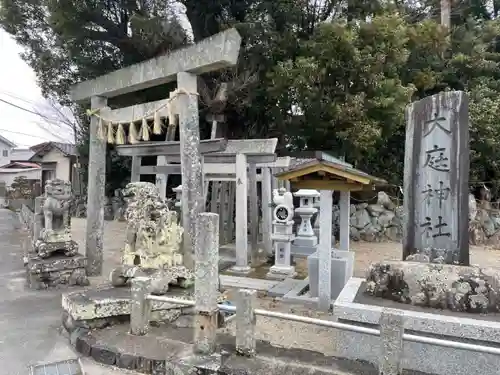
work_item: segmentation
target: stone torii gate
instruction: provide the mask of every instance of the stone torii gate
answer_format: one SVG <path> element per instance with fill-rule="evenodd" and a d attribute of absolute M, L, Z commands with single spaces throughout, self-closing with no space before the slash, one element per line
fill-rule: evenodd
<path fill-rule="evenodd" d="M 178 94 L 175 105 L 179 115 L 180 141 L 180 151 L 182 168 L 183 192 L 183 226 L 187 232 L 184 238 L 184 259 L 188 267 L 193 268 L 193 252 L 196 235 L 195 219 L 204 207 L 202 164 L 200 151 L 199 122 L 197 90 L 197 75 L 233 66 L 237 63 L 241 42 L 241 38 L 236 29 L 230 29 L 203 40 L 198 43 L 146 61 L 118 70 L 95 79 L 83 82 L 73 87 L 71 91 L 71 99 L 80 104 L 87 104 L 90 100 L 91 110 L 98 110 L 116 119 L 121 123 L 129 121 L 131 113 L 137 115 L 150 113 L 151 109 L 165 107 L 169 99 L 112 110 L 106 107 L 108 98 L 110 98 L 160 85 L 177 80 Z M 98 137 L 99 119 L 93 115 L 90 126 L 89 168 L 86 238 L 86 254 L 88 258 L 88 275 L 98 275 L 102 274 L 106 159 L 106 142 Z M 168 117 L 166 109 L 158 112 L 163 118 Z"/>

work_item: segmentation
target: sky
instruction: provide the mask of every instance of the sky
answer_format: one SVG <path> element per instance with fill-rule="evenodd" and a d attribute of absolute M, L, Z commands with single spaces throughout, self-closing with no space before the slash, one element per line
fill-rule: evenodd
<path fill-rule="evenodd" d="M 4 30 L 0 29 L 0 49 L 2 57 L 0 61 L 0 135 L 10 140 L 20 148 L 26 148 L 46 141 L 71 142 L 72 138 L 71 133 L 66 125 L 61 125 L 57 121 L 44 119 L 43 117 L 29 112 L 42 112 L 46 117 L 53 118 L 56 113 L 43 97 L 36 81 L 35 72 L 21 59 L 20 54 L 23 50 Z"/>

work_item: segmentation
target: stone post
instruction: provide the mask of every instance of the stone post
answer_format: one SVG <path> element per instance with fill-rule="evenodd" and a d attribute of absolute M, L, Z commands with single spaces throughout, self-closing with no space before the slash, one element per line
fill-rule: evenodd
<path fill-rule="evenodd" d="M 314 199 L 314 201 L 313 207 L 314 207 L 318 210 L 316 215 L 313 227 L 314 234 L 315 234 L 317 238 L 319 238 L 320 228 L 320 216 L 321 210 L 320 212 L 321 207 L 321 203 L 319 198 L 320 197 Z"/>
<path fill-rule="evenodd" d="M 339 208 L 340 220 L 339 224 L 340 250 L 349 251 L 350 247 L 350 191 L 341 191 L 340 194 Z"/>
<path fill-rule="evenodd" d="M 233 271 L 239 273 L 246 273 L 250 272 L 250 268 L 248 264 L 248 222 L 247 201 L 248 197 L 247 174 L 247 169 L 246 154 L 236 154 L 236 226 L 235 230 L 236 240 L 236 264 L 230 269 Z"/>
<path fill-rule="evenodd" d="M 33 241 L 35 241 L 39 239 L 40 233 L 43 228 L 43 203 L 45 198 L 42 196 L 35 198 L 34 211 L 34 216 L 33 229 L 31 235 Z"/>
<path fill-rule="evenodd" d="M 200 213 L 204 211 L 204 191 L 202 169 L 202 161 L 199 149 L 200 138 L 199 129 L 199 120 L 197 86 L 197 75 L 185 72 L 177 73 L 178 89 L 186 92 L 178 94 L 177 103 L 177 107 L 179 114 L 179 126 L 181 157 L 182 191 L 182 226 L 184 230 L 183 253 L 185 265 L 190 269 L 194 269 L 194 261 L 193 257 L 196 239 L 196 219 Z"/>
<path fill-rule="evenodd" d="M 256 290 L 252 290 L 240 289 L 237 294 L 236 305 L 236 350 L 237 354 L 247 356 L 254 356 L 256 351 L 256 341 L 255 337 L 256 319 L 254 309 L 255 309 L 257 293 Z"/>
<path fill-rule="evenodd" d="M 151 302 L 147 298 L 151 289 L 151 279 L 147 277 L 134 277 L 131 281 L 131 295 L 132 299 L 130 319 L 130 333 L 133 335 L 144 335 L 148 332 L 151 307 Z"/>
<path fill-rule="evenodd" d="M 99 119 L 95 116 L 92 116 L 90 122 L 89 162 L 88 171 L 87 202 L 86 239 L 85 243 L 86 249 L 85 254 L 87 258 L 87 272 L 88 276 L 98 276 L 102 274 L 103 252 L 104 216 L 105 194 L 106 166 L 106 145 L 105 140 L 99 139 L 98 134 Z M 93 96 L 91 99 L 91 109 L 94 110 L 104 108 L 107 104 L 107 98 L 103 97 Z"/>
<path fill-rule="evenodd" d="M 332 207 L 333 203 L 332 196 L 333 191 L 327 190 L 320 190 L 320 197 L 321 206 L 320 213 L 321 217 L 320 228 L 320 237 L 318 249 L 319 267 L 319 283 L 318 288 L 319 308 L 324 311 L 329 311 L 331 303 L 331 278 L 332 252 L 331 248 L 332 244 Z"/>
<path fill-rule="evenodd" d="M 272 179 L 270 167 L 264 167 L 261 169 L 262 179 L 261 185 L 262 187 L 262 215 L 263 217 L 262 222 L 263 242 L 264 246 L 267 256 L 272 255 L 273 250 L 273 246 L 271 237 L 272 231 L 272 195 L 271 184 L 272 186 L 271 177 Z"/>
<path fill-rule="evenodd" d="M 133 156 L 132 158 L 131 171 L 131 182 L 139 182 L 140 180 L 140 172 L 142 160 L 142 156 Z"/>
<path fill-rule="evenodd" d="M 166 196 L 166 192 L 168 181 L 168 175 L 166 174 L 157 174 L 155 180 L 156 186 L 160 194 L 160 197 L 164 199 Z M 166 156 L 159 155 L 158 157 L 157 155 L 157 166 L 163 166 L 168 164 Z"/>
<path fill-rule="evenodd" d="M 404 317 L 404 313 L 394 309 L 383 309 L 379 320 L 380 330 L 380 339 L 379 372 L 380 375 L 402 375 L 403 349 Z"/>
<path fill-rule="evenodd" d="M 182 185 L 180 185 L 175 188 L 172 189 L 173 193 L 174 191 L 176 195 L 176 198 L 175 207 L 179 209 L 179 211 L 181 211 L 182 205 Z"/>
<path fill-rule="evenodd" d="M 41 182 L 36 180 L 33 186 L 33 194 L 35 198 L 41 195 L 42 195 L 42 189 Z"/>
<path fill-rule="evenodd" d="M 195 222 L 197 226 L 198 239 L 195 245 L 195 303 L 196 315 L 194 341 L 195 341 L 194 348 L 195 353 L 207 355 L 214 354 L 216 343 L 218 308 L 217 302 L 219 282 L 218 266 L 219 258 L 219 215 L 212 213 L 200 213 Z"/>
<path fill-rule="evenodd" d="M 258 200 L 257 177 L 256 169 L 257 169 L 255 164 L 248 164 L 248 198 L 250 203 L 249 212 L 250 235 L 251 253 L 251 263 L 254 267 L 258 265 L 259 251 L 258 241 L 259 237 L 259 223 Z"/>

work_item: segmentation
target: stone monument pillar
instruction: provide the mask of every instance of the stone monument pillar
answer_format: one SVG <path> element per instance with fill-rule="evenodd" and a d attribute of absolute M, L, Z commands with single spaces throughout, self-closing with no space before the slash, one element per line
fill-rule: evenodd
<path fill-rule="evenodd" d="M 404 218 L 403 259 L 413 260 L 415 253 L 426 254 L 430 261 L 452 264 L 457 263 L 464 265 L 469 265 L 468 214 L 469 135 L 468 96 L 462 91 L 454 91 L 440 93 L 410 104 L 406 111 L 407 122 L 405 152 L 404 191 Z"/>

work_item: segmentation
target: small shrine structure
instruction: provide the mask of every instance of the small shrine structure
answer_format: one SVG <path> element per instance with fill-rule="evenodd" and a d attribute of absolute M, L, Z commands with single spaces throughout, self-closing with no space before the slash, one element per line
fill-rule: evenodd
<path fill-rule="evenodd" d="M 315 189 L 320 191 L 320 218 L 319 240 L 317 256 L 314 254 L 308 257 L 309 272 L 309 285 L 311 297 L 318 297 L 319 307 L 324 310 L 330 309 L 332 297 L 338 293 L 352 275 L 354 259 L 353 254 L 349 252 L 350 224 L 350 192 L 372 189 L 377 185 L 383 185 L 388 182 L 380 178 L 375 177 L 356 169 L 350 164 L 324 152 L 315 152 L 313 157 L 305 160 L 289 169 L 275 175 L 276 179 L 289 181 L 294 189 Z M 333 191 L 340 191 L 340 197 L 339 205 L 340 211 L 340 239 L 339 249 L 332 249 L 332 208 L 333 202 L 332 195 Z M 339 283 L 332 279 L 334 275 L 344 275 L 343 280 Z M 331 270 L 340 266 L 342 269 Z"/>

